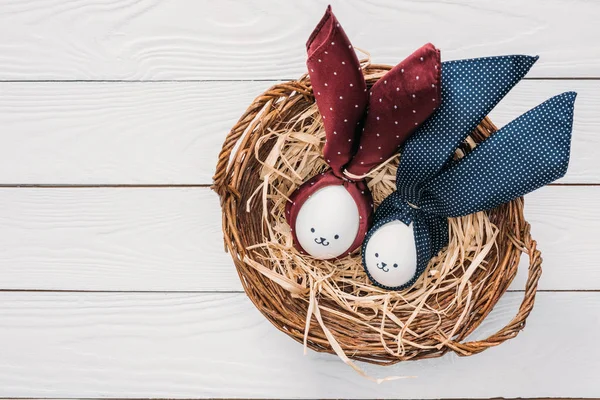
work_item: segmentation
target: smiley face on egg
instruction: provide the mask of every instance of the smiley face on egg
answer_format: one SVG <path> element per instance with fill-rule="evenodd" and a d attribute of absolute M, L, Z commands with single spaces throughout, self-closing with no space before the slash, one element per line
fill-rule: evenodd
<path fill-rule="evenodd" d="M 373 280 L 380 285 L 387 288 L 398 288 L 410 282 L 416 274 L 417 268 L 417 255 L 412 224 L 407 225 L 400 221 L 396 220 L 385 224 L 375 231 L 366 244 L 364 248 L 364 263 L 365 269 Z"/>
<path fill-rule="evenodd" d="M 347 252 L 354 242 L 359 231 L 359 212 L 355 201 L 348 191 L 341 185 L 328 186 L 318 190 L 307 199 L 301 207 L 296 218 L 295 229 L 296 236 L 304 251 L 318 259 L 329 259 L 338 257 Z"/>

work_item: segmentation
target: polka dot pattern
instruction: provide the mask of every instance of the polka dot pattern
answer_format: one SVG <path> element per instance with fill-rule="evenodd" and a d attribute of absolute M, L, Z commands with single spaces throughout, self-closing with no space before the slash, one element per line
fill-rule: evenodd
<path fill-rule="evenodd" d="M 350 174 L 360 176 L 366 174 L 382 162 L 398 152 L 400 146 L 434 111 L 440 105 L 440 75 L 441 69 L 440 52 L 431 44 L 427 44 L 417 50 L 393 68 L 375 83 L 369 93 L 370 99 L 363 130 L 360 136 L 359 148 L 346 169 Z"/>
<path fill-rule="evenodd" d="M 347 252 L 355 250 L 363 241 L 372 220 L 373 206 L 371 195 L 362 176 L 397 152 L 400 146 L 417 127 L 432 114 L 440 102 L 441 61 L 439 52 L 431 43 L 423 46 L 386 74 L 368 91 L 356 53 L 340 24 L 329 7 L 307 42 L 307 65 L 316 103 L 322 118 L 326 137 L 323 156 L 331 169 L 325 173 L 306 182 L 290 195 L 290 201 L 286 207 L 286 217 L 291 227 L 295 226 L 296 217 L 307 199 L 325 185 L 342 185 L 349 191 L 356 203 L 361 223 L 356 239 Z M 295 245 L 302 250 L 298 241 L 292 228 Z"/>
<path fill-rule="evenodd" d="M 322 117 L 327 140 L 323 152 L 324 158 L 337 176 L 342 177 L 344 166 L 350 162 L 358 137 L 359 128 L 364 116 L 367 105 L 368 95 L 367 89 L 358 58 L 346 34 L 329 7 L 307 42 L 307 50 L 308 54 L 307 65 L 317 105 Z"/>
<path fill-rule="evenodd" d="M 418 203 L 421 187 L 442 169 L 456 149 L 483 119 L 529 70 L 538 57 L 516 55 L 510 56 L 491 57 L 444 62 L 442 68 L 442 105 L 406 142 L 397 174 L 397 186 L 403 198 L 414 204 Z"/>
<path fill-rule="evenodd" d="M 425 185 L 422 191 L 421 209 L 428 213 L 452 217 L 457 217 L 496 207 L 535 190 L 564 176 L 569 162 L 573 112 L 576 93 L 568 92 L 552 98 L 526 113 L 499 130 L 478 146 L 469 154 L 458 162 L 445 170 Z"/>
<path fill-rule="evenodd" d="M 417 256 L 417 272 L 411 281 L 400 287 L 387 289 L 399 290 L 411 286 L 425 270 L 431 258 L 448 244 L 448 217 L 456 217 L 492 208 L 528 193 L 563 176 L 568 168 L 575 92 L 568 92 L 554 97 L 516 119 L 492 135 L 465 157 L 457 162 L 450 161 L 455 150 L 465 138 L 527 72 L 537 58 L 524 56 L 509 56 L 455 61 L 442 64 L 442 106 L 406 143 L 397 174 L 397 190 L 382 202 L 374 217 L 374 225 L 365 238 L 363 251 L 374 232 L 387 222 L 399 220 L 407 224 L 413 222 Z"/>
<path fill-rule="evenodd" d="M 292 236 L 294 240 L 294 245 L 302 254 L 306 254 L 299 242 L 297 237 L 297 233 L 295 229 L 297 217 L 302 206 L 313 194 L 326 187 L 331 186 L 343 186 L 348 192 L 356 203 L 359 215 L 359 228 L 355 240 L 352 244 L 341 257 L 345 256 L 360 247 L 367 232 L 371 225 L 373 218 L 373 199 L 365 181 L 359 181 L 353 182 L 335 175 L 332 170 L 329 170 L 312 177 L 290 195 L 290 200 L 286 204 L 286 218 L 291 230 Z"/>
<path fill-rule="evenodd" d="M 448 242 L 448 218 L 432 214 L 424 213 L 419 209 L 412 207 L 398 196 L 398 192 L 392 192 L 380 205 L 375 213 L 373 225 L 367 234 L 363 242 L 362 249 L 363 267 L 370 280 L 377 286 L 387 290 L 401 290 L 412 286 L 424 271 L 427 267 L 429 260 L 439 252 Z M 383 285 L 376 281 L 371 275 L 366 267 L 365 255 L 367 245 L 373 234 L 380 228 L 386 224 L 396 220 L 401 221 L 407 225 L 414 223 L 415 246 L 417 251 L 417 267 L 416 272 L 412 279 L 403 285 L 394 287 Z"/>
<path fill-rule="evenodd" d="M 421 47 L 383 76 L 368 90 L 357 56 L 345 32 L 329 7 L 307 42 L 307 65 L 316 102 L 322 117 L 327 141 L 323 150 L 323 156 L 336 175 L 341 177 L 345 169 L 351 179 L 364 175 L 396 153 L 405 141 L 434 111 L 440 105 L 441 91 L 440 87 L 441 73 L 440 52 L 430 43 Z"/>

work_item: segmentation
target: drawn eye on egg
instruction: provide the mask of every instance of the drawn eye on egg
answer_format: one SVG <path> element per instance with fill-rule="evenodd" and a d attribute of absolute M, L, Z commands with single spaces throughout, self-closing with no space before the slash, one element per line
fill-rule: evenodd
<path fill-rule="evenodd" d="M 364 249 L 364 266 L 371 278 L 376 283 L 389 288 L 398 288 L 408 283 L 415 276 L 417 268 L 416 247 L 414 240 L 413 225 L 407 225 L 400 221 L 392 221 L 382 226 L 369 237 Z"/>
<path fill-rule="evenodd" d="M 295 232 L 299 243 L 306 252 L 317 259 L 325 259 L 336 258 L 347 252 L 354 242 L 357 236 L 359 227 L 359 212 L 355 201 L 350 194 L 342 185 L 337 186 L 327 186 L 315 192 L 302 205 L 298 213 L 295 224 Z"/>

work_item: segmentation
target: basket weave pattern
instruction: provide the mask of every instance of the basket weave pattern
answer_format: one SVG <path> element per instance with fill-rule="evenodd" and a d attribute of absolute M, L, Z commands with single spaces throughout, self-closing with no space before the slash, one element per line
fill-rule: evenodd
<path fill-rule="evenodd" d="M 247 204 L 261 183 L 261 160 L 267 157 L 273 145 L 272 140 L 260 140 L 271 129 L 280 129 L 292 117 L 303 112 L 314 103 L 309 77 L 304 76 L 298 80 L 275 85 L 255 99 L 227 136 L 218 160 L 213 188 L 219 194 L 223 213 L 223 227 L 226 250 L 231 254 L 245 291 L 253 303 L 271 323 L 291 337 L 316 351 L 334 353 L 331 341 L 324 329 L 324 325 L 345 354 L 351 359 L 386 365 L 400 361 L 438 357 L 450 351 L 462 356 L 475 354 L 514 337 L 524 328 L 526 319 L 532 310 L 541 270 L 541 258 L 523 215 L 523 199 L 518 199 L 488 212 L 486 217 L 498 230 L 494 245 L 485 256 L 484 264 L 492 268 L 477 268 L 468 279 L 471 290 L 469 307 L 461 306 L 456 297 L 457 289 L 451 287 L 439 289 L 429 296 L 419 314 L 397 312 L 392 316 L 379 311 L 364 319 L 365 312 L 355 314 L 340 308 L 339 304 L 325 297 L 320 297 L 318 303 L 320 322 L 312 316 L 308 331 L 306 320 L 311 304 L 309 297 L 292 293 L 252 264 L 260 264 L 267 269 L 271 269 L 259 248 L 247 249 L 265 242 L 265 221 L 261 214 L 261 202 L 251 202 L 253 211 L 247 212 Z M 485 340 L 465 342 L 466 337 L 477 328 L 507 289 L 515 276 L 522 251 L 529 255 L 529 271 L 522 303 L 517 314 L 510 323 Z M 473 146 L 495 131 L 494 125 L 486 118 L 460 150 L 467 153 L 470 142 Z M 369 87 L 391 66 L 368 64 L 363 69 Z M 398 337 L 404 338 L 401 351 L 394 351 Z M 432 313 L 432 309 L 445 311 Z M 460 228 L 461 220 L 455 221 Z"/>

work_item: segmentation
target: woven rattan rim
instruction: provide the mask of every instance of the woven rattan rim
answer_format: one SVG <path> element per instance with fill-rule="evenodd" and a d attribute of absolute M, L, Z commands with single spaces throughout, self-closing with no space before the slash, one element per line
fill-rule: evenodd
<path fill-rule="evenodd" d="M 390 354 L 382 344 L 379 335 L 374 335 L 367 324 L 358 324 L 337 312 L 335 304 L 323 304 L 319 311 L 323 322 L 349 358 L 376 364 L 387 365 L 402 361 L 438 357 L 450 351 L 462 356 L 473 355 L 514 337 L 524 328 L 526 320 L 532 309 L 541 272 L 541 257 L 523 215 L 523 199 L 519 199 L 488 212 L 490 220 L 500 229 L 497 250 L 490 252 L 487 257 L 497 257 L 497 268 L 486 276 L 485 286 L 474 294 L 472 311 L 463 319 L 460 327 L 451 338 L 445 337 L 442 329 L 436 329 L 419 338 L 417 344 L 402 355 Z M 219 156 L 212 188 L 219 194 L 222 208 L 222 220 L 226 250 L 231 254 L 245 292 L 261 313 L 280 330 L 301 343 L 305 340 L 305 329 L 308 303 L 285 290 L 277 283 L 243 261 L 244 257 L 253 258 L 253 254 L 245 249 L 262 241 L 260 212 L 247 212 L 246 203 L 260 182 L 260 166 L 254 155 L 256 143 L 270 126 L 279 125 L 292 115 L 300 112 L 314 102 L 309 78 L 305 75 L 298 80 L 277 84 L 256 98 L 229 133 L 226 138 Z M 529 270 L 524 292 L 524 298 L 516 316 L 504 327 L 484 340 L 465 342 L 465 338 L 477 328 L 507 289 L 515 276 L 522 251 L 529 255 Z M 305 344 L 314 351 L 334 353 L 331 343 L 321 326 L 312 318 Z M 487 117 L 468 140 L 473 144 L 482 140 L 497 129 Z M 367 64 L 363 67 L 368 84 L 372 85 L 391 66 Z M 382 321 L 375 318 L 370 324 L 377 325 Z M 440 301 L 449 300 L 443 296 Z"/>

